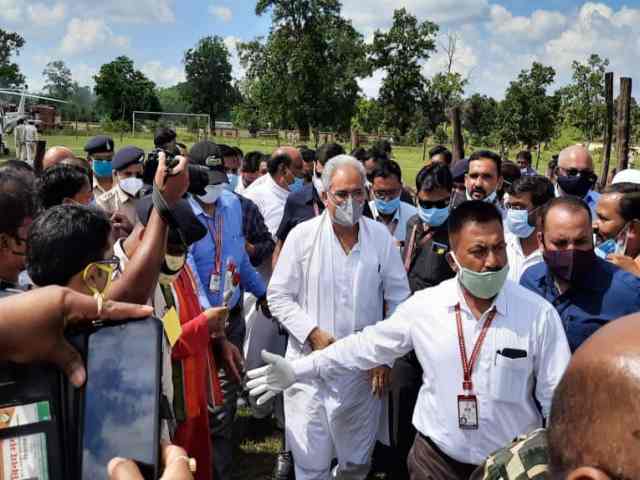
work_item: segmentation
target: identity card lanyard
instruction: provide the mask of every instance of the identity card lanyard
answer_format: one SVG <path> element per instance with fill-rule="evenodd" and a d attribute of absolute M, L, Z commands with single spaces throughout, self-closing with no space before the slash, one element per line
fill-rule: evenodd
<path fill-rule="evenodd" d="M 215 219 L 214 232 L 212 229 L 208 221 L 207 225 L 215 246 L 215 256 L 214 269 L 211 275 L 209 286 L 209 290 L 212 292 L 219 292 L 221 288 L 222 240 L 223 216 L 216 213 Z"/>
<path fill-rule="evenodd" d="M 496 315 L 496 311 L 495 307 L 490 311 L 483 325 L 479 336 L 475 344 L 470 358 L 467 357 L 459 303 L 455 307 L 458 337 L 463 370 L 463 394 L 458 396 L 458 404 L 459 428 L 466 430 L 475 430 L 479 427 L 477 397 L 473 392 L 472 373 L 489 328 Z"/>

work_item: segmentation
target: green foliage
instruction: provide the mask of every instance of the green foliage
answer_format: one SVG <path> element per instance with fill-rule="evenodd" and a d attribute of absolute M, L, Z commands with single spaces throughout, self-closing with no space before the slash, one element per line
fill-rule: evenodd
<path fill-rule="evenodd" d="M 467 80 L 462 78 L 461 74 L 454 72 L 439 72 L 432 79 L 425 84 L 425 92 L 422 101 L 422 115 L 427 126 L 431 132 L 435 131 L 437 127 L 444 123 L 448 123 L 450 109 L 454 106 L 461 104 L 463 99 L 464 88 L 467 84 Z"/>
<path fill-rule="evenodd" d="M 498 102 L 494 99 L 485 95 L 481 95 L 476 93 L 466 100 L 464 102 L 462 110 L 462 123 L 463 127 L 469 134 L 472 143 L 478 145 L 491 143 L 491 136 L 496 128 L 498 116 Z"/>
<path fill-rule="evenodd" d="M 609 59 L 602 59 L 598 54 L 592 54 L 585 64 L 577 61 L 572 62 L 573 82 L 559 91 L 562 99 L 562 110 L 566 122 L 580 129 L 591 143 L 597 135 L 602 135 L 604 127 L 604 118 L 606 113 L 605 90 L 605 74 L 609 63 Z"/>
<path fill-rule="evenodd" d="M 222 37 L 216 35 L 201 38 L 195 47 L 186 51 L 184 57 L 185 71 L 187 80 L 184 90 L 185 97 L 190 102 L 192 113 L 207 113 L 211 116 L 212 122 L 217 119 L 221 119 L 239 99 L 239 94 L 232 84 L 230 55 Z"/>
<path fill-rule="evenodd" d="M 502 101 L 498 110 L 498 118 L 497 133 L 501 146 L 513 146 L 521 143 L 530 148 L 540 143 L 550 140 L 555 132 L 555 130 L 560 103 L 559 96 L 547 96 L 547 88 L 553 83 L 555 76 L 555 70 L 551 67 L 534 62 L 530 70 L 522 70 L 517 79 L 511 82 L 507 90 L 504 101 Z"/>
<path fill-rule="evenodd" d="M 102 65 L 98 74 L 94 76 L 95 84 L 95 92 L 98 97 L 99 108 L 110 118 L 130 122 L 132 112 L 138 110 L 159 111 L 161 107 L 155 91 L 155 84 L 151 81 L 141 72 L 135 69 L 133 61 L 125 56 L 121 56 L 109 63 Z"/>
<path fill-rule="evenodd" d="M 385 112 L 385 124 L 389 127 L 396 127 L 402 136 L 406 133 L 415 119 L 425 94 L 426 81 L 421 71 L 421 62 L 427 60 L 435 49 L 435 36 L 438 30 L 438 26 L 430 21 L 418 22 L 416 18 L 403 8 L 394 11 L 393 25 L 388 32 L 382 32 L 378 29 L 374 34 L 373 43 L 370 48 L 370 61 L 374 69 L 383 69 L 386 73 L 380 91 L 380 102 Z"/>
<path fill-rule="evenodd" d="M 259 38 L 239 46 L 241 61 L 247 72 L 246 83 L 242 86 L 243 101 L 241 117 L 253 124 L 258 123 L 265 128 L 265 121 L 276 127 L 288 128 L 297 127 L 305 137 L 312 126 L 317 129 L 349 130 L 359 91 L 356 79 L 368 74 L 364 44 L 361 34 L 354 29 L 350 22 L 340 17 L 340 3 L 334 0 L 263 0 L 258 2 L 256 13 L 262 16 L 268 9 L 272 10 L 272 29 L 266 40 Z"/>
<path fill-rule="evenodd" d="M 18 56 L 21 48 L 25 45 L 25 39 L 17 33 L 6 31 L 0 28 L 0 88 L 26 88 L 25 77 L 20 72 L 19 66 L 10 60 L 14 56 Z"/>
<path fill-rule="evenodd" d="M 69 99 L 72 95 L 74 91 L 74 85 L 70 69 L 65 64 L 62 60 L 56 60 L 48 63 L 43 71 L 43 75 L 45 79 L 44 91 L 50 96 L 58 99 L 65 100 Z"/>
<path fill-rule="evenodd" d="M 191 113 L 191 108 L 188 97 L 187 86 L 185 83 L 180 83 L 171 87 L 157 89 L 157 95 L 163 112 L 186 113 Z"/>
<path fill-rule="evenodd" d="M 377 133 L 382 126 L 384 119 L 384 110 L 377 100 L 373 99 L 361 98 L 356 102 L 356 110 L 353 118 L 352 119 L 351 126 L 362 133 Z"/>

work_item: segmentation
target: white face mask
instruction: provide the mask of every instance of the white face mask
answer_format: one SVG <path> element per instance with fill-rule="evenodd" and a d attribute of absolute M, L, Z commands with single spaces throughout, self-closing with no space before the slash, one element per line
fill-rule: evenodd
<path fill-rule="evenodd" d="M 312 182 L 318 194 L 318 196 L 322 197 L 322 193 L 325 191 L 323 183 L 321 179 L 314 175 L 312 179 Z"/>
<path fill-rule="evenodd" d="M 119 180 L 119 186 L 124 192 L 132 197 L 134 197 L 139 193 L 142 188 L 144 184 L 142 179 L 135 177 L 130 177 L 123 180 Z"/>
<path fill-rule="evenodd" d="M 208 204 L 214 204 L 220 196 L 225 189 L 226 184 L 222 183 L 223 184 L 212 185 L 208 185 L 205 189 L 206 192 L 205 195 L 199 195 L 198 197 L 203 203 Z"/>
<path fill-rule="evenodd" d="M 170 285 L 179 277 L 180 273 L 186 262 L 186 255 L 180 255 L 178 256 L 166 254 L 159 277 L 159 283 L 162 285 Z"/>

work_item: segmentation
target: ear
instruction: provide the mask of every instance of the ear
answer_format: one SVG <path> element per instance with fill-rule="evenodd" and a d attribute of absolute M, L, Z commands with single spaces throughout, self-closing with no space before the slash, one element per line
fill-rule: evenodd
<path fill-rule="evenodd" d="M 446 260 L 452 270 L 457 273 L 459 269 L 457 264 L 453 258 L 453 255 L 451 251 L 450 251 L 445 254 L 445 256 Z"/>
<path fill-rule="evenodd" d="M 5 233 L 0 233 L 0 248 L 4 249 L 9 247 L 9 235 L 8 235 Z"/>
<path fill-rule="evenodd" d="M 610 477 L 600 469 L 592 467 L 581 467 L 575 470 L 574 470 L 567 475 L 567 480 L 610 480 Z"/>

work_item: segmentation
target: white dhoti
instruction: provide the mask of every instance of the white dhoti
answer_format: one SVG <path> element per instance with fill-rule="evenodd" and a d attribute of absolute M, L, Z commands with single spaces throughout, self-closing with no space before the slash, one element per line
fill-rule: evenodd
<path fill-rule="evenodd" d="M 311 354 L 311 348 L 307 340 L 309 333 L 317 327 L 340 339 L 382 320 L 385 300 L 390 314 L 409 294 L 408 283 L 399 253 L 391 236 L 384 225 L 365 219 L 360 220 L 358 243 L 348 256 L 342 249 L 334 233 L 329 214 L 325 214 L 298 225 L 288 236 L 271 280 L 268 292 L 271 309 L 290 333 L 286 356 L 291 360 Z M 286 439 L 294 460 L 297 480 L 308 480 L 336 478 L 354 480 L 365 479 L 369 471 L 371 454 L 378 438 L 388 442 L 388 438 L 379 438 L 379 432 L 387 432 L 387 412 L 383 401 L 373 396 L 367 372 L 353 369 L 339 369 L 314 380 L 297 382 L 285 392 Z M 338 457 L 338 466 L 330 473 L 331 459 Z"/>

